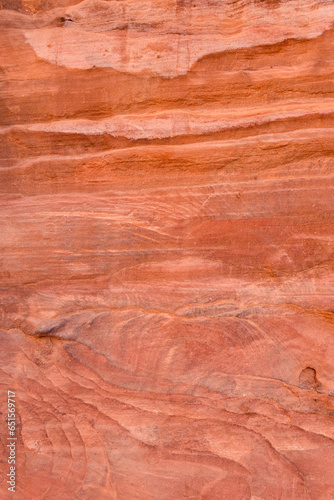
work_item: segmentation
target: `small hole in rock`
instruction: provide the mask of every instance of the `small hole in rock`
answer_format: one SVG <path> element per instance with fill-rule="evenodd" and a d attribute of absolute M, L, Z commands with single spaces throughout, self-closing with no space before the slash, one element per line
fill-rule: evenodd
<path fill-rule="evenodd" d="M 312 390 L 316 390 L 318 389 L 320 385 L 317 379 L 316 371 L 314 368 L 310 367 L 306 367 L 306 368 L 302 370 L 299 376 L 299 386 L 301 389 Z"/>

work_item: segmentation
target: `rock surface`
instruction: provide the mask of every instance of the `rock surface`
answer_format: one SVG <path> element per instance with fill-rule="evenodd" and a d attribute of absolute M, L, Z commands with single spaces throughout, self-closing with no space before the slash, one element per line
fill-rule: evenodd
<path fill-rule="evenodd" d="M 334 299 L 334 240 L 333 235 L 334 195 L 334 5 L 332 0 L 159 0 L 85 1 L 0 0 L 1 153 L 0 160 L 1 299 L 1 499 L 13 498 L 7 490 L 7 389 L 17 392 L 17 500 L 223 500 L 330 500 L 334 498 Z"/>

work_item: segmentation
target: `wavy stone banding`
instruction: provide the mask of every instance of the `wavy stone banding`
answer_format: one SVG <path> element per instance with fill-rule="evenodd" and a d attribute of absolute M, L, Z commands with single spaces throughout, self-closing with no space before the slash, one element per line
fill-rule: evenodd
<path fill-rule="evenodd" d="M 329 500 L 334 498 L 333 446 L 334 384 L 334 267 L 333 222 L 334 90 L 334 9 L 332 1 L 140 1 L 2 0 L 0 14 L 1 139 L 0 144 L 0 326 L 2 395 L 9 389 L 17 393 L 17 500 L 134 500 Z M 0 466 L 1 499 L 10 498 L 6 483 L 6 402 L 3 396 L 0 439 L 4 458 Z"/>

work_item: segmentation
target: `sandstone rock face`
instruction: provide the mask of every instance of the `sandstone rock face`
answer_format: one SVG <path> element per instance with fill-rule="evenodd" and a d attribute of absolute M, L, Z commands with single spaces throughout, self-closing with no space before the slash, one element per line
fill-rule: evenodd
<path fill-rule="evenodd" d="M 334 204 L 334 5 L 332 0 L 81 0 L 2 0 L 0 13 L 1 123 L 0 199 L 1 435 L 2 457 L 0 473 L 1 499 L 13 498 L 7 487 L 7 389 L 16 392 L 16 500 L 223 500 L 330 500 L 334 498 L 334 307 L 333 226 Z"/>

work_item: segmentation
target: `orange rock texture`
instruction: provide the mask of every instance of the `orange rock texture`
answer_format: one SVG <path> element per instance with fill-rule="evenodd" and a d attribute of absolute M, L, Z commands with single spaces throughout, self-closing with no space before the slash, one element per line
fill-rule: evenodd
<path fill-rule="evenodd" d="M 334 247 L 333 226 L 334 204 L 334 3 L 328 0 L 0 0 L 1 142 L 0 185 L 1 449 L 1 499 L 34 500 L 330 500 L 334 499 Z M 8 492 L 7 389 L 16 393 L 16 493 Z"/>

